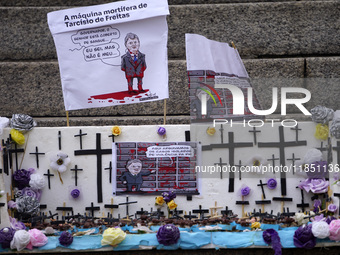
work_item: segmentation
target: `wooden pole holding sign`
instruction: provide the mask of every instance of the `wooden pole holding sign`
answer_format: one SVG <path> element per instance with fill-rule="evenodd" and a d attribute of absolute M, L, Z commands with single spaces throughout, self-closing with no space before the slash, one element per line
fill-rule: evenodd
<path fill-rule="evenodd" d="M 69 113 L 70 112 L 66 111 L 67 125 L 67 127 L 71 126 L 69 124 Z"/>
<path fill-rule="evenodd" d="M 166 125 L 166 118 L 167 106 L 166 102 L 167 103 L 166 99 L 164 99 L 164 114 L 163 121 L 163 125 Z"/>

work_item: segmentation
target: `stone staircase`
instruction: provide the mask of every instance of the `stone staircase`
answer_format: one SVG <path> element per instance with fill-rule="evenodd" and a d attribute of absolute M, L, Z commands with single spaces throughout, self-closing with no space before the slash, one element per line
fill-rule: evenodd
<path fill-rule="evenodd" d="M 168 48 L 170 97 L 167 101 L 167 124 L 189 124 L 189 103 L 185 56 L 185 33 L 194 33 L 203 35 L 210 39 L 226 42 L 232 41 L 236 44 L 250 77 L 255 78 L 291 78 L 304 81 L 299 85 L 306 88 L 312 93 L 312 99 L 305 105 L 309 109 L 319 104 L 335 109 L 340 109 L 340 78 L 340 0 L 309 1 L 247 0 L 169 0 L 170 14 L 168 18 L 169 34 Z M 71 1 L 51 0 L 0 0 L 0 30 L 1 34 L 0 47 L 0 116 L 9 117 L 14 113 L 26 113 L 35 118 L 40 126 L 66 126 L 66 120 L 55 46 L 47 24 L 47 12 L 74 7 L 107 3 L 113 1 L 101 0 L 75 0 Z M 70 125 L 133 125 L 150 124 L 159 125 L 163 123 L 163 101 L 75 111 L 70 112 Z M 264 83 L 253 84 L 261 104 L 267 109 L 271 104 L 271 88 Z M 331 78 L 332 82 L 325 84 L 319 82 L 307 83 L 301 78 Z M 289 114 L 293 116 L 299 112 L 296 108 L 291 108 Z"/>

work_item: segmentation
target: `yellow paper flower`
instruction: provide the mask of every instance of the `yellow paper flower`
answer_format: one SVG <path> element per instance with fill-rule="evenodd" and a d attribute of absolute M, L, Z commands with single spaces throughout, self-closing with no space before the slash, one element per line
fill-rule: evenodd
<path fill-rule="evenodd" d="M 119 136 L 122 132 L 121 128 L 119 126 L 115 126 L 111 128 L 112 134 L 115 136 Z"/>
<path fill-rule="evenodd" d="M 206 131 L 207 134 L 211 136 L 213 136 L 214 135 L 216 131 L 214 127 L 208 127 Z"/>
<path fill-rule="evenodd" d="M 323 140 L 327 140 L 329 133 L 329 129 L 327 125 L 324 125 L 320 123 L 316 125 L 316 129 L 315 134 L 314 133 L 315 138 Z"/>
<path fill-rule="evenodd" d="M 177 208 L 177 204 L 173 201 L 175 200 L 171 200 L 171 201 L 167 203 L 168 207 L 170 210 L 175 210 L 173 209 Z"/>
<path fill-rule="evenodd" d="M 25 142 L 25 138 L 23 134 L 19 131 L 15 129 L 11 129 L 10 131 L 11 137 L 14 142 L 19 145 L 23 145 Z"/>
<path fill-rule="evenodd" d="M 109 228 L 105 230 L 102 236 L 103 236 L 103 240 L 102 238 L 101 243 L 104 247 L 104 245 L 109 245 L 114 246 L 120 243 L 125 239 L 126 235 L 126 233 L 120 228 Z"/>
<path fill-rule="evenodd" d="M 155 202 L 157 206 L 158 205 L 162 206 L 164 203 L 165 202 L 163 197 L 161 196 L 159 196 L 155 198 Z"/>
<path fill-rule="evenodd" d="M 261 226 L 260 222 L 254 222 L 251 224 L 251 228 L 254 229 L 260 228 Z"/>

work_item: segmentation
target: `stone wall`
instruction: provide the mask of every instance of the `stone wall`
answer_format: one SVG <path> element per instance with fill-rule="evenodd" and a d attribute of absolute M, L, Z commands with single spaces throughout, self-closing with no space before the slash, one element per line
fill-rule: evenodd
<path fill-rule="evenodd" d="M 251 78 L 295 78 L 301 80 L 305 78 L 321 78 L 316 81 L 299 83 L 299 86 L 307 88 L 312 93 L 312 100 L 305 106 L 310 109 L 319 103 L 335 109 L 340 109 L 340 81 L 340 2 L 336 0 L 325 1 L 229 0 L 191 0 L 187 1 L 169 0 L 170 13 L 168 17 L 169 35 L 168 47 L 169 67 L 169 81 L 170 97 L 167 101 L 167 124 L 189 123 L 189 105 L 185 56 L 185 33 L 197 33 L 213 40 L 235 43 L 239 51 Z M 107 3 L 113 1 L 99 0 L 76 1 L 44 0 L 27 1 L 19 0 L 0 0 L 1 33 L 0 50 L 0 93 L 2 101 L 0 109 L 0 116 L 10 117 L 14 113 L 25 113 L 34 117 L 41 126 L 52 126 L 65 125 L 66 121 L 56 52 L 54 43 L 47 24 L 47 12 L 78 6 Z M 75 111 L 70 112 L 71 125 L 156 124 L 163 124 L 163 101 Z M 261 104 L 265 107 L 271 104 L 271 92 L 270 87 L 278 84 L 255 83 L 254 87 Z M 295 106 L 289 109 L 289 114 L 302 119 L 302 115 Z"/>

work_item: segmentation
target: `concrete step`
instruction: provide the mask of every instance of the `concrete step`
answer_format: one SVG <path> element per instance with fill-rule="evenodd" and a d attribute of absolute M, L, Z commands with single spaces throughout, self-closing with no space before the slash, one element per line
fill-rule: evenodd
<path fill-rule="evenodd" d="M 51 61 L 37 62 L 0 62 L 0 91 L 2 103 L 0 110 L 0 115 L 9 117 L 14 113 L 25 113 L 37 117 L 57 117 L 65 115 L 58 65 L 57 61 Z M 264 109 L 271 108 L 271 86 L 294 86 L 305 86 L 301 78 L 333 78 L 336 82 L 336 78 L 340 78 L 340 57 L 322 58 L 263 59 L 243 60 L 250 77 L 264 79 L 275 78 L 273 83 L 254 83 L 254 88 Z M 170 60 L 169 65 L 169 89 L 170 97 L 167 101 L 167 113 L 172 116 L 180 115 L 189 115 L 189 109 L 188 86 L 186 70 L 186 62 L 182 60 Z M 92 116 L 143 116 L 163 116 L 163 101 L 147 103 L 81 110 L 69 112 L 71 117 Z M 334 82 L 326 87 L 322 84 L 315 83 L 308 87 L 312 94 L 313 99 L 307 107 L 311 108 L 317 104 L 332 104 L 332 109 L 340 109 L 340 102 L 338 98 L 339 83 Z M 296 84 L 285 84 L 283 78 L 296 78 Z M 296 108 L 289 109 L 290 113 L 298 112 Z"/>
<path fill-rule="evenodd" d="M 293 56 L 301 56 L 340 55 L 339 31 L 340 1 L 335 0 L 331 1 L 311 1 L 234 4 L 226 4 L 170 5 L 170 14 L 168 18 L 169 33 L 168 54 L 170 59 L 185 59 L 185 33 L 195 33 L 203 35 L 210 39 L 227 42 L 234 41 L 240 53 L 243 58 L 252 58 L 280 56 L 286 57 Z M 56 53 L 55 46 L 48 28 L 46 16 L 48 12 L 64 9 L 67 7 L 0 7 L 1 24 L 0 32 L 3 36 L 0 45 L 0 60 L 37 60 L 56 59 Z"/>

